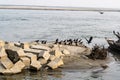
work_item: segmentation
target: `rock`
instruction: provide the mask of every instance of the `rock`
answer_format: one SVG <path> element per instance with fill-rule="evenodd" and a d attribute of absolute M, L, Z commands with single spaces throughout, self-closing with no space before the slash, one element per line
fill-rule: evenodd
<path fill-rule="evenodd" d="M 9 58 L 5 57 L 2 57 L 1 60 L 1 64 L 7 69 L 11 69 L 9 68 L 13 67 L 13 63 L 12 62 Z"/>
<path fill-rule="evenodd" d="M 0 58 L 5 57 L 7 57 L 7 55 L 5 51 L 5 49 L 6 48 L 2 47 L 0 49 Z"/>
<path fill-rule="evenodd" d="M 45 58 L 41 58 L 38 60 L 41 64 L 42 65 L 47 63 L 47 60 L 43 59 Z"/>
<path fill-rule="evenodd" d="M 24 63 L 26 68 L 28 68 L 30 65 L 30 59 L 27 57 L 22 57 L 20 58 L 23 63 Z"/>
<path fill-rule="evenodd" d="M 30 48 L 30 44 L 26 42 L 21 44 L 23 49 L 29 49 Z"/>
<path fill-rule="evenodd" d="M 42 45 L 31 45 L 32 50 L 33 49 L 44 50 L 49 51 L 51 49 L 49 47 Z"/>
<path fill-rule="evenodd" d="M 70 55 L 70 52 L 68 50 L 64 49 L 63 52 L 63 54 L 68 55 Z"/>
<path fill-rule="evenodd" d="M 45 59 L 46 60 L 48 60 L 50 56 L 49 51 L 41 51 L 38 56 L 38 58 L 42 58 L 41 57 Z"/>
<path fill-rule="evenodd" d="M 47 64 L 50 68 L 54 69 L 59 67 L 60 66 L 64 64 L 62 59 L 61 58 L 57 58 Z"/>
<path fill-rule="evenodd" d="M 36 60 L 32 61 L 30 65 L 30 69 L 35 70 L 40 70 L 41 66 L 42 67 L 40 62 Z"/>
<path fill-rule="evenodd" d="M 0 47 L 4 47 L 5 46 L 5 42 L 2 40 L 0 40 Z"/>

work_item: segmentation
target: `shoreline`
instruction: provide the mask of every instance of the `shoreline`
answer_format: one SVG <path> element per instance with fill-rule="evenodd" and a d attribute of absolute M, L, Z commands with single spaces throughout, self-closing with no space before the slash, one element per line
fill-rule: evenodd
<path fill-rule="evenodd" d="M 120 12 L 120 9 L 104 8 L 99 8 L 85 7 L 66 7 L 52 6 L 31 6 L 17 5 L 0 5 L 0 9 L 11 9 L 24 10 L 52 10 L 65 11 L 99 11 L 112 12 Z"/>

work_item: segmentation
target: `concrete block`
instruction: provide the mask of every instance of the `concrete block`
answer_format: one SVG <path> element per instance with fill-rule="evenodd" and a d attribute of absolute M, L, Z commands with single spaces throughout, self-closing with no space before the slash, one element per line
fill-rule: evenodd
<path fill-rule="evenodd" d="M 4 70 L 5 72 L 5 68 L 1 63 L 0 61 L 0 72 L 1 74 Z"/>
<path fill-rule="evenodd" d="M 31 53 L 26 53 L 26 55 L 29 59 L 30 57 L 31 62 L 34 61 L 38 60 L 37 59 L 37 56 L 35 54 Z"/>
<path fill-rule="evenodd" d="M 47 63 L 47 60 L 43 59 L 45 58 L 41 58 L 38 60 L 41 64 L 42 65 Z"/>
<path fill-rule="evenodd" d="M 60 49 L 56 49 L 55 52 L 55 54 L 54 54 L 57 58 L 61 56 L 63 56 L 63 55 Z"/>
<path fill-rule="evenodd" d="M 42 45 L 31 45 L 31 47 L 29 48 L 41 50 L 45 50 L 49 51 L 51 49 L 49 47 Z"/>
<path fill-rule="evenodd" d="M 24 63 L 26 68 L 28 68 L 30 65 L 30 58 L 26 57 L 22 57 L 20 58 L 23 63 Z"/>
<path fill-rule="evenodd" d="M 54 55 L 50 55 L 49 61 L 50 59 L 51 61 L 55 59 L 57 57 Z"/>
<path fill-rule="evenodd" d="M 4 47 L 5 46 L 5 42 L 2 40 L 0 40 L 0 47 Z"/>
<path fill-rule="evenodd" d="M 48 60 L 50 56 L 49 51 L 41 51 L 38 56 L 39 57 L 41 57 L 45 59 L 46 60 Z"/>
<path fill-rule="evenodd" d="M 8 57 L 2 57 L 1 60 L 1 64 L 7 69 L 11 69 L 9 68 L 13 67 L 14 64 L 12 62 Z"/>
<path fill-rule="evenodd" d="M 68 50 L 64 49 L 63 52 L 64 55 L 70 55 L 70 52 Z"/>
<path fill-rule="evenodd" d="M 21 69 L 24 69 L 25 65 L 20 59 L 19 61 L 15 63 L 13 67 L 10 69 L 12 73 L 15 73 L 13 74 L 18 73 L 19 73 L 23 70 Z"/>
<path fill-rule="evenodd" d="M 3 57 L 7 57 L 7 55 L 5 51 L 5 49 L 6 48 L 2 47 L 0 49 L 0 58 Z"/>
<path fill-rule="evenodd" d="M 39 54 L 42 50 L 30 49 L 24 49 L 24 52 L 27 53 L 32 53 Z"/>
<path fill-rule="evenodd" d="M 35 61 L 32 61 L 30 65 L 30 69 L 36 70 L 40 70 L 40 69 L 42 66 L 40 62 L 36 60 L 37 61 L 33 60 Z"/>
<path fill-rule="evenodd" d="M 22 48 L 25 49 L 29 49 L 30 48 L 30 44 L 27 42 L 23 43 L 22 44 Z"/>
<path fill-rule="evenodd" d="M 62 59 L 61 58 L 57 58 L 47 64 L 50 68 L 54 69 L 59 67 L 60 66 L 64 64 Z"/>

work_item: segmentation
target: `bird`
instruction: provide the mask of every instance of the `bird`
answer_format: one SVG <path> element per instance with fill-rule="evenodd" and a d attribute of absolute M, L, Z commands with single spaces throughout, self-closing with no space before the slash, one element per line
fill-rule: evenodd
<path fill-rule="evenodd" d="M 88 41 L 86 38 L 85 38 L 88 44 L 90 44 L 93 38 L 92 35 L 89 39 Z"/>

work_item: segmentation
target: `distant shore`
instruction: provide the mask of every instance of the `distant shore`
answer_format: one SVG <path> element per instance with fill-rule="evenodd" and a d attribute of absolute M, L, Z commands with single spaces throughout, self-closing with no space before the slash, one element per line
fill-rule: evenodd
<path fill-rule="evenodd" d="M 120 9 L 104 8 L 96 8 L 82 7 L 66 7 L 52 6 L 32 6 L 18 5 L 0 5 L 0 9 L 13 9 L 26 10 L 56 10 L 69 11 L 99 11 L 112 12 L 120 12 Z"/>

